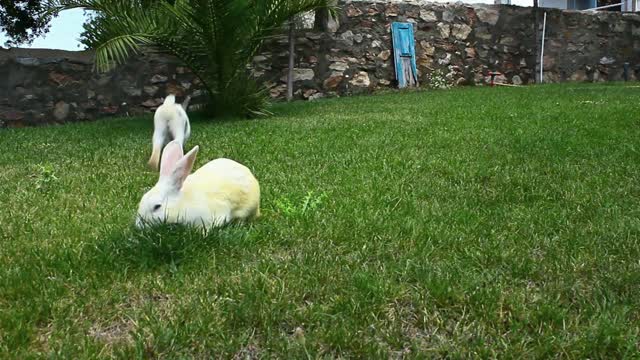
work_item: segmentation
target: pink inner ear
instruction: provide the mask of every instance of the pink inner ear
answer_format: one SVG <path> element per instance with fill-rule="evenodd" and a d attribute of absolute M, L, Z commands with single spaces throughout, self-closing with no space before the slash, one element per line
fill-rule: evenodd
<path fill-rule="evenodd" d="M 193 149 L 180 159 L 174 167 L 173 172 L 170 178 L 176 188 L 181 188 L 184 182 L 191 172 L 194 164 L 199 147 L 196 145 Z"/>
<path fill-rule="evenodd" d="M 168 176 L 172 173 L 177 163 L 183 156 L 183 151 L 181 145 L 175 141 L 171 141 L 164 149 L 162 155 L 160 169 L 160 177 Z"/>

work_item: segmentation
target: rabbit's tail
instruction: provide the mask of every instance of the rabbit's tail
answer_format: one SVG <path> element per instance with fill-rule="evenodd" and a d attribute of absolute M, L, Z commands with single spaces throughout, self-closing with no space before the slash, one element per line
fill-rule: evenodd
<path fill-rule="evenodd" d="M 171 105 L 175 104 L 175 95 L 171 94 L 165 98 L 163 105 Z"/>

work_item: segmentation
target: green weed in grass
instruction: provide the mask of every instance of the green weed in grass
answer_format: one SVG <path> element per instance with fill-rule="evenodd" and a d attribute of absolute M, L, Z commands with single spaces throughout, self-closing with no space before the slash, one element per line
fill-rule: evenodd
<path fill-rule="evenodd" d="M 304 216 L 304 215 L 317 210 L 327 196 L 326 192 L 317 195 L 312 191 L 308 191 L 299 204 L 295 204 L 293 201 L 286 197 L 275 200 L 275 204 L 277 211 L 282 213 L 284 216 L 295 217 Z"/>

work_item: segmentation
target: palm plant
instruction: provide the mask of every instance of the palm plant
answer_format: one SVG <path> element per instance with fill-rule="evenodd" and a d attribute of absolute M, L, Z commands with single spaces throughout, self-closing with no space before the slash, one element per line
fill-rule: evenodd
<path fill-rule="evenodd" d="M 54 13 L 73 8 L 81 8 L 96 12 L 101 19 L 85 27 L 85 40 L 96 52 L 96 67 L 98 71 L 107 71 L 148 46 L 178 57 L 201 80 L 208 92 L 209 102 L 215 115 L 226 114 L 257 116 L 267 114 L 268 96 L 264 88 L 256 83 L 248 74 L 247 67 L 268 37 L 279 31 L 290 18 L 300 13 L 326 7 L 328 0 L 49 0 L 48 11 Z"/>

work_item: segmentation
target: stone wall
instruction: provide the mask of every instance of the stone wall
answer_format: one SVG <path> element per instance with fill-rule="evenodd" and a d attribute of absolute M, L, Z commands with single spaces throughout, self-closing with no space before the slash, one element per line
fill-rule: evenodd
<path fill-rule="evenodd" d="M 395 86 L 390 24 L 396 21 L 414 23 L 416 51 L 420 85 L 430 85 L 434 74 L 440 74 L 450 85 L 481 85 L 490 82 L 489 72 L 501 72 L 494 81 L 518 85 L 533 83 L 537 57 L 534 36 L 534 8 L 508 6 L 423 3 L 353 1 L 342 3 L 338 30 L 334 33 L 307 33 L 298 40 L 296 69 L 298 96 L 312 99 L 320 96 L 372 91 L 376 89 Z M 625 62 L 629 63 L 629 79 L 640 79 L 640 14 L 609 12 L 592 13 L 543 9 L 547 14 L 547 21 L 543 76 L 545 82 L 576 81 L 618 81 L 623 79 L 623 67 Z M 286 71 L 287 51 L 262 53 L 256 60 L 256 71 L 260 78 L 275 86 L 272 95 L 279 96 L 287 92 L 283 77 Z M 286 37 L 278 40 L 279 45 L 286 44 Z M 540 17 L 540 33 L 542 24 L 542 11 Z"/>
<path fill-rule="evenodd" d="M 137 115 L 154 110 L 162 101 L 166 94 L 173 93 L 181 97 L 188 93 L 197 98 L 191 104 L 197 104 L 203 94 L 198 81 L 176 61 L 168 57 L 151 54 L 137 57 L 113 71 L 101 74 L 94 71 L 93 55 L 91 51 L 74 52 L 38 49 L 12 49 L 0 51 L 0 127 L 7 126 L 16 127 L 86 120 L 115 115 L 120 116 Z"/>
<path fill-rule="evenodd" d="M 431 84 L 436 73 L 451 85 L 481 85 L 488 82 L 488 72 L 495 71 L 502 73 L 495 81 L 519 85 L 533 83 L 535 67 L 534 18 L 533 8 L 479 5 L 355 1 L 340 4 L 339 27 L 333 32 L 299 31 L 296 38 L 295 94 L 298 98 L 315 99 L 320 97 L 364 93 L 395 86 L 390 26 L 393 21 L 414 22 L 420 85 Z M 93 54 L 89 52 L 13 49 L 0 51 L 0 126 L 20 126 L 83 120 L 112 115 L 136 115 L 154 110 L 167 93 L 176 93 L 181 98 L 187 94 L 193 95 L 195 105 L 204 100 L 199 81 L 175 60 L 155 54 L 139 56 L 108 74 L 98 74 L 93 71 Z M 640 15 L 611 12 L 587 13 L 547 9 L 547 41 L 545 46 L 544 77 L 546 82 L 571 81 L 601 81 L 622 80 L 624 62 L 629 63 L 631 79 L 640 79 Z M 286 92 L 287 39 L 284 35 L 266 43 L 262 53 L 256 57 L 251 70 L 254 76 L 269 85 L 273 97 L 282 98 Z"/>

